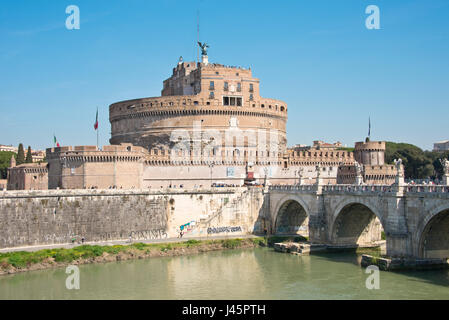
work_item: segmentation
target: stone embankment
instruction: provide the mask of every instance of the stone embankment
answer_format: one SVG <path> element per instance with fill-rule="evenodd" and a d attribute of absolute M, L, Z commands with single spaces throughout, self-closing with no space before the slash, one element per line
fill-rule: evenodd
<path fill-rule="evenodd" d="M 424 259 L 402 258 L 396 258 L 378 257 L 370 255 L 365 254 L 362 255 L 361 264 L 362 267 L 367 267 L 371 265 L 378 266 L 380 270 L 387 271 L 412 270 L 441 269 L 449 269 L 449 259 Z"/>
<path fill-rule="evenodd" d="M 307 255 L 313 252 L 321 251 L 326 250 L 326 246 L 325 245 L 317 244 L 301 243 L 293 242 L 285 242 L 283 243 L 275 243 L 274 246 L 274 250 L 280 252 L 286 253 L 290 253 L 296 255 Z"/>

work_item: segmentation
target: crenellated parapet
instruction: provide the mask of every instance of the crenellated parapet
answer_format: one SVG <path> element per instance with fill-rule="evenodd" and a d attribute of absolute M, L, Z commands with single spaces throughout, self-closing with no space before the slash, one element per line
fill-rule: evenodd
<path fill-rule="evenodd" d="M 289 150 L 288 155 L 289 163 L 290 165 L 309 166 L 319 165 L 328 166 L 337 166 L 347 164 L 354 164 L 354 154 L 351 152 L 340 150 L 325 150 L 311 149 L 304 151 L 297 151 Z"/>
<path fill-rule="evenodd" d="M 47 158 L 49 162 L 54 161 L 60 161 L 65 163 L 76 162 L 91 162 L 95 163 L 104 162 L 137 162 L 142 161 L 147 156 L 148 152 L 144 148 L 127 144 L 120 145 L 112 145 L 104 146 L 101 150 L 95 146 L 70 146 L 47 149 Z"/>

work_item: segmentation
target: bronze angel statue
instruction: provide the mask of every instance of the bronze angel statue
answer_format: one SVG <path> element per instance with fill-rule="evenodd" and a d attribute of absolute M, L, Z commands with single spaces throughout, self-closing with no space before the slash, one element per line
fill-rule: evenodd
<path fill-rule="evenodd" d="M 202 53 L 202 55 L 207 56 L 207 48 L 209 48 L 209 45 L 206 43 L 204 43 L 198 42 L 199 47 L 200 46 Z"/>

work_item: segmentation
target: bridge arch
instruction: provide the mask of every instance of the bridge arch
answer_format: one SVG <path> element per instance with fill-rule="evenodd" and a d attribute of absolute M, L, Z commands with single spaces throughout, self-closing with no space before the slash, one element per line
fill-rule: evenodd
<path fill-rule="evenodd" d="M 273 222 L 273 232 L 276 234 L 297 234 L 305 237 L 309 237 L 309 209 L 304 200 L 297 196 L 292 194 L 284 197 L 277 203 L 272 220 Z"/>
<path fill-rule="evenodd" d="M 417 252 L 419 258 L 449 258 L 449 205 L 445 204 L 436 208 L 430 212 L 430 214 L 426 216 L 420 224 L 416 233 L 417 237 L 415 243 L 418 243 Z"/>
<path fill-rule="evenodd" d="M 375 206 L 374 206 L 366 200 L 358 199 L 347 199 L 349 200 L 344 200 L 337 206 L 333 212 L 329 232 L 329 237 L 332 244 L 341 245 L 352 245 L 357 246 L 374 244 L 382 239 L 382 233 L 385 222 L 383 217 Z"/>

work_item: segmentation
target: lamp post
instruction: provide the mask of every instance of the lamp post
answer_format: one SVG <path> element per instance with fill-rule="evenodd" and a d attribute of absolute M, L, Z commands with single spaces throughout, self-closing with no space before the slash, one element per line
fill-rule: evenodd
<path fill-rule="evenodd" d="M 268 168 L 266 167 L 264 167 L 264 172 L 265 176 L 264 181 L 264 187 L 266 187 L 267 182 Z"/>
<path fill-rule="evenodd" d="M 214 165 L 212 162 L 210 165 L 209 163 L 210 173 L 210 187 L 212 187 L 212 170 L 214 166 Z"/>

